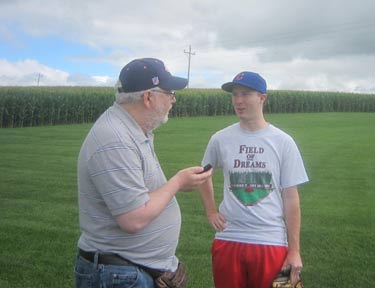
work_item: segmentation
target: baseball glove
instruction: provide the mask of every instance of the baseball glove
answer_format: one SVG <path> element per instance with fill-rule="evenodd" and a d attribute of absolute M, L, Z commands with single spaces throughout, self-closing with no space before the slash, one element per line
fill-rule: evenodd
<path fill-rule="evenodd" d="M 277 275 L 272 284 L 272 288 L 301 288 L 305 287 L 303 286 L 301 276 L 300 278 L 296 284 L 296 285 L 293 286 L 291 283 L 290 276 L 290 272 L 291 270 L 290 265 L 288 268 L 283 270 Z"/>
<path fill-rule="evenodd" d="M 180 262 L 176 271 L 174 272 L 164 272 L 162 275 L 155 279 L 155 284 L 157 288 L 185 288 L 187 284 L 188 280 L 184 264 Z"/>

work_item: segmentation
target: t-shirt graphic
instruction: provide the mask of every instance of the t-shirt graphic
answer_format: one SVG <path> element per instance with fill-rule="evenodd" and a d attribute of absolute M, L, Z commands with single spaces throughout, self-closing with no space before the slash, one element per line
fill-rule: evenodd
<path fill-rule="evenodd" d="M 266 197 L 271 193 L 273 189 L 272 180 L 272 173 L 268 172 L 235 172 L 231 171 L 229 174 L 230 178 L 230 186 L 229 190 L 233 193 L 240 202 L 246 206 L 251 206 L 256 204 L 260 201 Z"/>

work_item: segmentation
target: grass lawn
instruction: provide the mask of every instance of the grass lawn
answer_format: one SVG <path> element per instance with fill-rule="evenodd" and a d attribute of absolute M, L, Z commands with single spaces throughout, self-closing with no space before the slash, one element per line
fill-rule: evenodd
<path fill-rule="evenodd" d="M 373 287 L 375 258 L 375 113 L 321 113 L 317 114 L 279 114 L 267 115 L 268 120 L 294 137 L 302 153 L 311 182 L 300 188 L 302 215 L 301 247 L 304 264 L 303 276 L 306 287 L 349 288 L 355 287 L 368 288 Z M 76 161 L 80 145 L 92 124 L 83 125 L 7 129 L 0 129 L 0 264 L 0 288 L 37 287 L 73 287 L 73 266 L 79 234 L 76 183 Z M 156 131 L 155 144 L 157 154 L 167 177 L 171 177 L 178 170 L 188 166 L 199 165 L 207 142 L 214 132 L 236 121 L 235 116 L 218 117 L 174 118 Z M 207 223 L 198 193 L 178 193 L 178 198 L 182 211 L 183 225 L 177 254 L 187 266 L 192 288 L 212 288 L 210 247 L 214 232 Z M 217 203 L 222 199 L 222 177 L 219 172 L 214 175 Z"/>

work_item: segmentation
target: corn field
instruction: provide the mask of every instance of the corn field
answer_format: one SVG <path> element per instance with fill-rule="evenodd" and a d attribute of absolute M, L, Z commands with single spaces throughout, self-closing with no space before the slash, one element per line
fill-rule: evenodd
<path fill-rule="evenodd" d="M 115 90 L 110 87 L 0 87 L 0 128 L 23 127 L 80 123 L 90 123 L 95 121 L 103 111 L 107 109 L 114 101 Z M 318 92 L 270 90 L 264 109 L 265 113 L 298 113 L 321 112 L 375 112 L 375 94 L 361 94 L 330 92 Z M 230 94 L 219 89 L 187 89 L 176 92 L 176 103 L 170 113 L 170 117 L 228 115 L 233 114 Z"/>
<path fill-rule="evenodd" d="M 0 87 L 0 127 L 22 127 L 81 123 L 87 123 L 95 121 L 98 116 L 108 107 L 114 102 L 114 88 L 92 87 Z"/>

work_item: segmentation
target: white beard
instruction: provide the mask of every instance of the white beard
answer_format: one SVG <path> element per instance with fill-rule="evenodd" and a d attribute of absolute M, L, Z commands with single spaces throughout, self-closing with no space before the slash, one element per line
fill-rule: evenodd
<path fill-rule="evenodd" d="M 148 120 L 146 125 L 147 127 L 147 131 L 151 131 L 154 130 L 159 127 L 163 124 L 167 123 L 169 119 L 169 112 L 170 108 L 168 111 L 165 115 L 162 115 L 163 113 L 162 109 L 159 108 L 154 111 L 153 112 L 150 116 Z"/>

